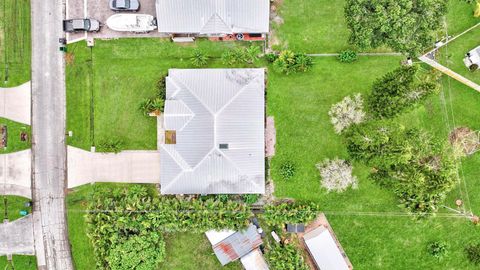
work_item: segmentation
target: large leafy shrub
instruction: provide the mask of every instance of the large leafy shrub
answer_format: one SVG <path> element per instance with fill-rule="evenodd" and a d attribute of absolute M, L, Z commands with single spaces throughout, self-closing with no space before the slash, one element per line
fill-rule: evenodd
<path fill-rule="evenodd" d="M 294 163 L 290 161 L 285 161 L 280 167 L 280 174 L 284 180 L 287 180 L 291 178 L 295 175 L 296 169 L 296 167 Z"/>
<path fill-rule="evenodd" d="M 250 47 L 238 47 L 234 49 L 224 52 L 221 57 L 222 62 L 226 65 L 251 64 L 253 64 L 258 58 L 261 53 L 261 48 L 255 45 L 251 45 Z"/>
<path fill-rule="evenodd" d="M 286 50 L 281 52 L 273 63 L 275 69 L 280 72 L 287 74 L 287 75 L 292 73 L 303 72 L 309 71 L 313 65 L 313 59 L 305 54 L 301 53 L 296 53 Z"/>
<path fill-rule="evenodd" d="M 447 11 L 447 0 L 388 0 L 376 1 L 354 0 L 347 0 L 345 6 L 345 15 L 348 28 L 351 30 L 350 41 L 361 49 L 377 48 L 384 46 L 388 46 L 396 51 L 412 55 L 417 55 L 434 42 L 436 32 L 441 29 L 444 16 Z"/>
<path fill-rule="evenodd" d="M 427 249 L 429 254 L 434 257 L 438 259 L 440 259 L 444 257 L 447 253 L 448 245 L 444 242 L 435 241 L 430 243 L 429 242 Z"/>
<path fill-rule="evenodd" d="M 475 264 L 480 265 L 480 243 L 474 243 L 467 245 L 465 248 L 465 252 L 469 261 Z"/>
<path fill-rule="evenodd" d="M 337 158 L 332 160 L 328 160 L 328 159 L 323 162 L 316 165 L 316 166 L 320 172 L 321 178 L 321 186 L 325 188 L 328 192 L 333 191 L 337 192 L 341 192 L 345 191 L 348 187 L 357 188 L 357 179 L 352 173 L 353 167 L 347 162 L 343 160 Z"/>
<path fill-rule="evenodd" d="M 414 107 L 429 96 L 434 93 L 438 92 L 439 86 L 436 81 L 432 79 L 428 79 L 428 76 L 421 76 L 419 75 L 415 66 L 409 67 L 402 67 L 388 73 L 374 83 L 371 94 L 367 98 L 367 107 L 372 114 L 374 116 L 378 118 L 389 118 L 394 117 L 403 112 Z M 421 79 L 417 81 L 414 79 L 419 76 Z"/>
<path fill-rule="evenodd" d="M 207 65 L 209 57 L 203 52 L 200 50 L 195 50 L 191 58 L 192 65 L 193 65 L 196 67 L 202 67 L 206 65 Z"/>
<path fill-rule="evenodd" d="M 400 199 L 401 204 L 411 212 L 420 216 L 427 215 L 437 210 L 438 206 L 443 200 L 445 196 L 453 187 L 457 181 L 457 165 L 450 147 L 445 141 L 438 140 L 425 131 L 416 129 L 408 129 L 398 124 L 385 121 L 373 121 L 353 126 L 346 132 L 345 137 L 348 152 L 353 159 L 361 161 L 373 167 L 371 178 L 394 191 Z"/>
<path fill-rule="evenodd" d="M 267 225 L 272 226 L 281 226 L 287 223 L 291 223 L 295 224 L 302 223 L 307 223 L 314 220 L 317 216 L 320 209 L 319 205 L 312 202 L 307 203 L 301 202 L 293 202 L 295 203 L 290 203 L 270 204 L 265 206 L 264 211 L 264 218 Z"/>
<path fill-rule="evenodd" d="M 290 244 L 288 244 L 283 246 L 279 245 L 274 246 L 266 252 L 265 257 L 268 262 L 271 269 L 280 270 L 308 270 L 310 269 L 306 263 L 300 252 L 298 251 L 296 247 Z"/>
<path fill-rule="evenodd" d="M 144 235 L 136 235 L 129 238 L 124 242 L 116 245 L 109 250 L 109 254 L 106 260 L 110 269 L 115 270 L 129 270 L 133 269 L 138 270 L 149 270 L 158 268 L 159 263 L 163 261 L 165 257 L 165 243 L 160 233 L 152 231 Z"/>
<path fill-rule="evenodd" d="M 343 63 L 351 63 L 357 60 L 357 54 L 355 51 L 349 50 L 344 50 L 346 51 L 342 51 L 338 56 L 339 61 Z"/>
<path fill-rule="evenodd" d="M 361 94 L 357 94 L 352 97 L 348 96 L 338 103 L 334 104 L 329 111 L 329 115 L 332 123 L 335 129 L 336 133 L 340 133 L 350 126 L 354 124 L 358 124 L 364 121 L 366 116 L 365 112 L 363 110 L 363 100 Z"/>

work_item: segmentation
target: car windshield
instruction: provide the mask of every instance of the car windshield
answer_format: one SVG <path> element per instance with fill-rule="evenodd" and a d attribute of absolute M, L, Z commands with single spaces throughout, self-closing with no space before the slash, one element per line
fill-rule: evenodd
<path fill-rule="evenodd" d="M 130 6 L 130 1 L 128 0 L 117 0 L 116 2 L 116 6 L 117 8 L 121 8 L 128 9 Z"/>
<path fill-rule="evenodd" d="M 84 23 L 85 29 L 90 29 L 90 20 L 86 20 L 88 19 L 84 20 Z"/>

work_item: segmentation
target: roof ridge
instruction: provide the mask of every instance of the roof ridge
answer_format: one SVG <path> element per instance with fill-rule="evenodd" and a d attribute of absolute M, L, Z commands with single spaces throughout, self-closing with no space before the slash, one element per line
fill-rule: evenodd
<path fill-rule="evenodd" d="M 211 31 L 209 32 L 204 31 L 208 24 L 209 25 L 213 23 L 214 29 L 216 33 L 219 27 L 216 26 L 222 26 L 227 29 L 229 33 L 233 33 L 233 31 L 232 27 L 228 26 L 224 19 L 219 15 L 217 11 L 215 11 L 209 19 L 204 24 L 201 28 L 200 31 L 200 33 L 212 33 Z M 222 25 L 217 25 L 216 18 L 220 21 Z"/>
<path fill-rule="evenodd" d="M 230 105 L 232 104 L 234 100 L 235 100 L 244 92 L 246 88 L 252 84 L 260 75 L 255 75 L 250 81 L 250 82 L 243 86 L 233 97 L 218 110 L 217 111 L 214 115 L 215 117 L 221 114 L 223 111 L 225 109 Z M 215 120 L 216 122 L 216 119 Z"/>

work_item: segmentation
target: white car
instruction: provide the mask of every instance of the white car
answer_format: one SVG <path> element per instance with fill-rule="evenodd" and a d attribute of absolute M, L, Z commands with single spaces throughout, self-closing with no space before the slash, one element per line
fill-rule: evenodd
<path fill-rule="evenodd" d="M 109 28 L 115 31 L 128 32 L 142 33 L 146 33 L 157 29 L 157 24 L 156 19 L 152 15 L 142 14 L 116 14 L 111 16 L 107 19 L 106 24 Z"/>
<path fill-rule="evenodd" d="M 472 71 L 479 69 L 480 63 L 480 46 L 468 52 L 465 57 L 464 60 L 465 65 Z"/>

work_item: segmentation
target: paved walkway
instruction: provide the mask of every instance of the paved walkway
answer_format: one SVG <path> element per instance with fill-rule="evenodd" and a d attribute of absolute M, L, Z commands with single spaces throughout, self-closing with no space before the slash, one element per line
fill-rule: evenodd
<path fill-rule="evenodd" d="M 26 150 L 8 154 L 0 154 L 0 195 L 15 195 L 25 197 L 30 199 L 32 195 L 31 188 L 31 150 Z"/>
<path fill-rule="evenodd" d="M 0 88 L 0 117 L 6 118 L 11 120 L 25 124 L 30 125 L 31 121 L 31 90 L 30 81 L 17 87 L 7 88 Z"/>
<path fill-rule="evenodd" d="M 68 146 L 68 188 L 72 188 L 89 183 L 98 182 L 144 183 L 151 183 L 156 184 L 160 183 L 160 153 L 157 151 L 124 151 L 117 154 L 111 153 L 94 153 L 73 147 Z"/>
<path fill-rule="evenodd" d="M 445 74 L 462 83 L 470 87 L 479 92 L 480 92 L 480 85 L 479 85 L 468 79 L 453 71 L 433 60 L 424 55 L 424 56 L 419 57 L 420 60 Z"/>
<path fill-rule="evenodd" d="M 11 255 L 34 255 L 35 253 L 34 247 L 33 224 L 32 215 L 27 216 L 16 220 L 12 222 L 8 222 L 0 223 L 0 256 Z"/>

